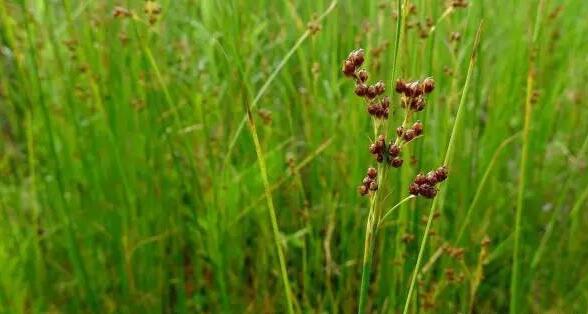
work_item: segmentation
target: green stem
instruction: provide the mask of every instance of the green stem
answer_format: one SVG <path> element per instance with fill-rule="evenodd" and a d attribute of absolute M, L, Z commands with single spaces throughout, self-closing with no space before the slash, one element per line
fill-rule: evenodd
<path fill-rule="evenodd" d="M 480 37 L 483 21 L 479 26 L 473 46 L 472 55 L 470 59 L 468 70 L 461 97 L 455 121 L 447 149 L 444 161 L 444 165 L 449 166 L 453 156 L 453 152 L 455 148 L 455 143 L 460 124 L 462 119 L 465 101 L 469 87 L 471 76 L 476 58 L 476 53 Z M 429 233 L 430 228 L 434 214 L 434 210 L 439 199 L 439 196 L 433 199 L 430 209 L 426 226 L 424 232 L 412 277 L 403 312 L 404 314 L 408 313 L 408 309 L 410 304 L 412 294 L 424 252 Z"/>
<path fill-rule="evenodd" d="M 530 61 L 527 77 L 526 95 L 524 115 L 523 138 L 522 150 L 519 171 L 519 181 L 517 197 L 514 237 L 513 260 L 511 276 L 510 306 L 509 309 L 511 314 L 518 314 L 519 304 L 519 288 L 520 282 L 519 278 L 520 268 L 520 260 L 519 262 L 520 250 L 521 226 L 524 197 L 526 183 L 527 167 L 529 144 L 529 135 L 532 111 L 531 103 L 534 86 L 535 70 L 535 61 L 536 43 L 539 30 L 540 12 L 544 1 L 540 1 L 538 5 L 537 10 L 534 31 L 532 40 Z"/>

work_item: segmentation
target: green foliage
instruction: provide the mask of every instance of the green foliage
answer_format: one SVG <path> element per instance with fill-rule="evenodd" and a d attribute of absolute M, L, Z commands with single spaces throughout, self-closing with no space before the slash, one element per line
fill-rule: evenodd
<path fill-rule="evenodd" d="M 575 313 L 588 311 L 588 235 L 582 233 L 588 222 L 588 179 L 585 175 L 588 156 L 586 89 L 588 82 L 588 9 L 583 0 L 546 1 L 538 12 L 537 1 L 475 1 L 444 16 L 446 1 L 412 0 L 417 10 L 406 18 L 410 27 L 397 42 L 396 1 L 341 1 L 320 21 L 318 33 L 304 35 L 309 21 L 316 20 L 331 4 L 330 0 L 306 1 L 173 0 L 147 1 L 4 0 L 0 2 L 0 313 L 286 313 L 288 306 L 276 245 L 282 249 L 295 313 L 351 313 L 357 309 L 369 201 L 355 191 L 368 167 L 376 165 L 367 148 L 374 131 L 362 100 L 353 94 L 353 86 L 341 73 L 341 63 L 352 49 L 364 47 L 371 80 L 385 80 L 394 111 L 388 123 L 390 135 L 403 119 L 392 84 L 397 78 L 416 79 L 432 76 L 436 83 L 425 110 L 417 115 L 425 125 L 424 136 L 410 145 L 402 169 L 388 169 L 379 190 L 381 209 L 388 210 L 408 195 L 408 184 L 417 172 L 441 165 L 455 121 L 477 26 L 484 21 L 478 54 L 464 100 L 447 183 L 442 185 L 426 244 L 408 312 L 465 313 L 504 313 L 509 310 L 519 173 L 525 174 L 518 242 L 517 313 Z M 366 307 L 377 312 L 396 313 L 403 310 L 432 201 L 418 198 L 395 209 L 378 230 Z M 528 132 L 522 137 L 530 59 L 534 65 Z M 251 109 L 259 142 L 258 151 L 245 121 L 247 107 Z M 421 39 L 416 22 L 426 25 L 427 17 L 436 23 L 434 32 Z M 270 193 L 280 232 L 272 228 L 266 194 Z M 278 66 L 286 62 L 260 98 L 253 100 Z M 525 142 L 525 171 L 519 171 Z M 450 40 L 453 31 L 461 34 L 459 42 Z M 267 187 L 259 166 L 267 173 Z M 401 42 L 396 58 L 394 43 Z"/>

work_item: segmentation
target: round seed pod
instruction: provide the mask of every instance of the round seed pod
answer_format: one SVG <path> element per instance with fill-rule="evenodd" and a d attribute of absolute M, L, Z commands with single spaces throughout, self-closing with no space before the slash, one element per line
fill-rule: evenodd
<path fill-rule="evenodd" d="M 401 151 L 399 146 L 395 144 L 391 144 L 388 151 L 390 156 L 394 158 L 399 156 Z"/>
<path fill-rule="evenodd" d="M 357 73 L 357 76 L 360 81 L 365 83 L 367 81 L 368 77 L 368 73 L 364 68 Z"/>
<path fill-rule="evenodd" d="M 415 184 L 420 185 L 428 183 L 427 179 L 425 175 L 421 173 L 419 173 L 415 178 L 414 183 L 417 183 Z"/>
<path fill-rule="evenodd" d="M 364 185 L 360 185 L 358 188 L 358 191 L 362 197 L 368 193 L 368 187 Z"/>
<path fill-rule="evenodd" d="M 369 186 L 369 190 L 373 191 L 377 191 L 378 190 L 378 186 L 377 182 L 373 181 L 372 181 Z"/>
<path fill-rule="evenodd" d="M 346 60 L 343 65 L 342 70 L 343 73 L 347 76 L 353 76 L 355 72 L 356 68 L 352 60 Z"/>
<path fill-rule="evenodd" d="M 365 59 L 365 51 L 362 49 L 358 49 L 354 51 L 353 51 L 350 59 L 354 64 L 357 67 L 361 66 L 363 63 Z"/>
<path fill-rule="evenodd" d="M 374 144 L 370 144 L 369 149 L 370 153 L 373 154 L 377 154 L 378 152 L 378 147 L 377 145 L 373 143 Z"/>
<path fill-rule="evenodd" d="M 377 104 L 373 104 L 368 105 L 367 110 L 369 114 L 373 116 L 377 116 L 379 110 L 379 106 Z"/>
<path fill-rule="evenodd" d="M 372 99 L 376 97 L 377 96 L 376 89 L 374 85 L 368 87 L 367 92 L 366 94 L 368 98 Z"/>
<path fill-rule="evenodd" d="M 367 173 L 368 177 L 373 179 L 374 178 L 377 176 L 377 170 L 375 168 L 371 167 L 369 169 L 368 167 Z"/>
<path fill-rule="evenodd" d="M 398 79 L 396 82 L 395 87 L 395 91 L 398 93 L 405 93 L 406 89 L 406 83 L 402 80 Z"/>
<path fill-rule="evenodd" d="M 403 134 L 404 130 L 402 126 L 400 126 L 396 129 L 396 133 L 398 137 L 401 137 Z"/>
<path fill-rule="evenodd" d="M 427 184 L 434 186 L 438 182 L 439 182 L 435 171 L 429 171 L 426 176 L 426 180 Z"/>
<path fill-rule="evenodd" d="M 403 139 L 407 142 L 411 141 L 416 136 L 414 130 L 409 128 L 409 129 L 406 130 L 403 135 Z"/>
<path fill-rule="evenodd" d="M 376 161 L 379 163 L 383 162 L 384 158 L 383 154 L 377 154 L 376 157 Z"/>
<path fill-rule="evenodd" d="M 418 195 L 419 193 L 419 185 L 415 183 L 411 183 L 409 186 L 409 193 L 413 195 Z"/>
<path fill-rule="evenodd" d="M 414 131 L 416 136 L 418 136 L 422 135 L 423 131 L 423 125 L 420 121 L 416 121 L 413 125 L 412 128 Z"/>
<path fill-rule="evenodd" d="M 403 163 L 403 159 L 402 159 L 398 157 L 394 157 L 390 162 L 391 166 L 395 168 L 397 168 L 401 167 Z"/>
<path fill-rule="evenodd" d="M 362 180 L 362 184 L 367 185 L 372 181 L 372 180 L 373 179 L 368 176 L 367 176 Z"/>
<path fill-rule="evenodd" d="M 444 166 L 442 166 L 435 170 L 436 177 L 438 182 L 442 182 L 443 181 L 447 178 L 448 174 L 448 171 L 446 167 Z"/>
<path fill-rule="evenodd" d="M 374 86 L 376 95 L 380 95 L 384 93 L 385 91 L 385 85 L 383 81 L 378 81 Z"/>
<path fill-rule="evenodd" d="M 435 81 L 431 78 L 427 78 L 422 81 L 422 90 L 427 94 L 433 91 L 435 87 Z"/>
<path fill-rule="evenodd" d="M 431 198 L 430 199 L 434 198 L 437 194 L 437 190 L 435 187 L 428 184 L 424 184 L 420 186 L 419 187 L 419 194 L 427 198 Z"/>
<path fill-rule="evenodd" d="M 355 92 L 356 95 L 362 97 L 367 95 L 368 91 L 368 86 L 362 83 L 360 83 L 356 85 Z"/>

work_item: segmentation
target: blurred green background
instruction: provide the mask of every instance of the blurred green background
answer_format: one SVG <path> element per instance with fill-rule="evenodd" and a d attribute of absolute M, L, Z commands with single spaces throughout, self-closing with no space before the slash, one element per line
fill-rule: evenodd
<path fill-rule="evenodd" d="M 411 144 L 402 170 L 391 170 L 380 190 L 385 207 L 391 207 L 408 194 L 408 186 L 415 174 L 441 165 L 459 104 L 476 30 L 484 20 L 478 55 L 465 101 L 448 182 L 444 183 L 410 311 L 442 313 L 504 313 L 509 310 L 515 212 L 523 143 L 528 146 L 520 232 L 520 313 L 585 313 L 588 309 L 587 196 L 588 109 L 586 99 L 588 79 L 588 5 L 582 0 L 513 1 L 471 0 L 467 8 L 448 9 L 452 3 L 438 0 L 408 0 L 405 31 L 396 46 L 399 1 L 338 1 L 329 12 L 330 1 L 162 0 L 0 0 L 0 313 L 286 313 L 287 307 L 258 158 L 245 113 L 250 107 L 260 142 L 280 232 L 278 242 L 284 253 L 296 313 L 353 313 L 357 308 L 368 201 L 356 192 L 368 166 L 376 166 L 367 149 L 374 132 L 362 100 L 353 95 L 353 84 L 341 74 L 341 64 L 351 50 L 364 47 L 371 80 L 384 79 L 393 103 L 388 125 L 390 136 L 403 119 L 392 86 L 396 78 L 417 79 L 434 77 L 437 89 L 429 96 L 427 109 L 416 116 L 425 124 L 425 136 Z M 367 307 L 377 313 L 398 313 L 403 309 L 430 201 L 421 199 L 405 203 L 379 233 Z M 528 137 L 522 136 L 528 73 L 535 75 Z M 464 248 L 463 258 L 452 256 L 449 248 Z M 396 48 L 398 52 L 396 77 L 391 76 Z M 534 30 L 538 34 L 534 50 L 531 44 Z M 283 64 L 272 81 L 270 75 Z"/>

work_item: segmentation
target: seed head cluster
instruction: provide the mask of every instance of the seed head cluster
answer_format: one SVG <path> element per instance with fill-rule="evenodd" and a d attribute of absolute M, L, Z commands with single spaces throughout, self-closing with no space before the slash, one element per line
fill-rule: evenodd
<path fill-rule="evenodd" d="M 410 194 L 417 196 L 419 195 L 428 198 L 434 198 L 437 194 L 438 190 L 436 187 L 437 184 L 444 181 L 447 177 L 448 173 L 446 166 L 443 166 L 431 171 L 426 174 L 420 173 L 416 176 L 414 180 L 409 186 L 409 190 Z"/>
<path fill-rule="evenodd" d="M 368 113 L 375 118 L 382 119 L 387 119 L 389 115 L 390 100 L 388 97 L 382 96 L 386 89 L 383 81 L 378 81 L 370 86 L 368 82 L 369 75 L 367 70 L 360 68 L 363 64 L 365 60 L 365 51 L 362 49 L 358 49 L 351 52 L 343 64 L 342 71 L 346 76 L 355 79 L 355 94 L 360 97 L 362 97 L 366 100 Z"/>
<path fill-rule="evenodd" d="M 377 170 L 374 168 L 370 167 L 367 171 L 366 175 L 358 189 L 359 193 L 363 196 L 368 195 L 370 191 L 377 191 L 378 187 L 377 178 Z"/>
<path fill-rule="evenodd" d="M 385 134 L 381 134 L 369 146 L 369 151 L 378 163 L 385 163 L 395 168 L 400 168 L 404 163 L 401 155 L 403 146 L 423 135 L 424 129 L 423 123 L 417 119 L 414 123 L 411 119 L 414 114 L 425 109 L 426 104 L 425 97 L 435 89 L 435 82 L 431 77 L 413 81 L 397 80 L 395 87 L 395 91 L 400 94 L 401 107 L 405 112 L 405 118 L 401 126 L 396 129 L 396 137 L 387 143 Z M 342 67 L 343 74 L 355 81 L 355 94 L 365 99 L 368 113 L 373 117 L 379 119 L 388 119 L 390 106 L 390 98 L 382 95 L 386 92 L 384 81 L 378 81 L 372 85 L 368 84 L 369 74 L 366 69 L 361 68 L 365 61 L 365 52 L 362 48 L 351 52 L 344 61 Z M 448 174 L 445 166 L 433 171 L 426 176 L 419 173 L 416 180 L 410 186 L 410 192 L 414 195 L 420 195 L 427 198 L 433 198 L 437 193 L 436 184 L 444 180 Z M 370 191 L 376 191 L 379 187 L 376 179 L 377 171 L 373 168 L 369 168 L 366 176 L 359 187 L 359 194 L 368 195 Z"/>

